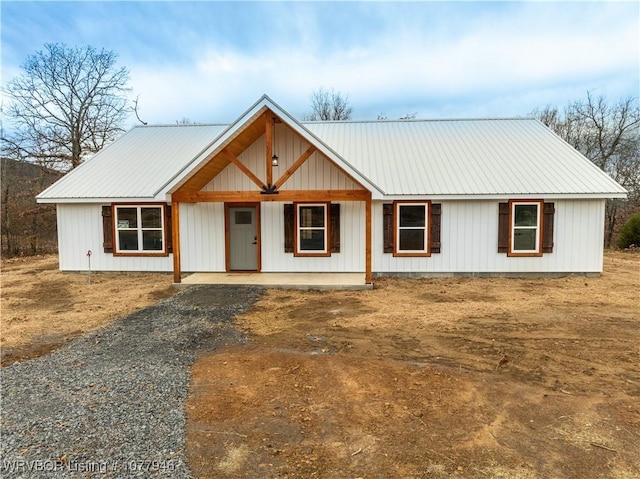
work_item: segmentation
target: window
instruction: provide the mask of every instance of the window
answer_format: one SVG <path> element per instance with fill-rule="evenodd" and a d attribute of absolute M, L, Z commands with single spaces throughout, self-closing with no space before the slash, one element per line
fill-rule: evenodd
<path fill-rule="evenodd" d="M 555 210 L 555 203 L 541 200 L 511 200 L 507 203 L 498 203 L 498 253 L 505 253 L 509 256 L 541 256 L 548 253 L 553 253 L 554 248 Z"/>
<path fill-rule="evenodd" d="M 542 206 L 541 201 L 529 202 L 521 202 L 511 201 L 511 240 L 510 244 L 511 254 L 531 254 L 535 255 L 540 253 L 541 229 L 541 218 Z"/>
<path fill-rule="evenodd" d="M 296 235 L 295 242 L 295 255 L 302 256 L 329 256 L 331 252 L 328 246 L 329 230 L 328 203 L 322 203 L 313 204 L 305 203 L 295 203 L 295 222 L 296 226 L 295 231 Z"/>
<path fill-rule="evenodd" d="M 115 254 L 150 254 L 167 255 L 165 240 L 165 212 L 164 205 L 114 205 L 115 223 Z"/>
<path fill-rule="evenodd" d="M 430 256 L 429 239 L 429 216 L 430 202 L 394 202 L 395 218 L 395 230 L 394 255 L 399 256 Z"/>
<path fill-rule="evenodd" d="M 287 203 L 283 205 L 284 241 L 284 253 L 297 253 L 294 244 L 296 244 L 298 235 L 294 233 L 296 226 L 296 222 L 295 218 L 297 209 L 292 203 Z M 340 233 L 341 229 L 340 222 L 340 203 L 330 203 L 328 210 L 328 230 L 330 253 L 340 253 Z"/>
<path fill-rule="evenodd" d="M 383 215 L 383 253 L 391 253 L 395 256 L 428 256 L 441 252 L 441 217 L 442 205 L 438 203 L 427 202 L 405 202 L 387 203 L 382 205 Z M 426 227 L 410 227 L 406 225 L 406 221 L 402 221 L 405 239 L 411 235 L 424 237 L 424 241 L 417 252 L 405 251 L 398 251 L 396 246 L 398 242 L 397 223 L 396 219 L 398 216 L 397 209 L 399 204 L 409 206 L 413 205 L 419 207 L 418 211 L 421 216 L 423 211 L 428 219 L 427 223 L 428 229 Z M 411 229 L 423 231 L 411 233 Z M 425 254 L 425 244 L 429 245 Z M 402 208 L 403 214 L 407 212 Z"/>
<path fill-rule="evenodd" d="M 532 201 L 516 201 L 512 200 L 510 203 L 510 233 L 509 256 L 538 256 L 542 254 L 542 218 L 543 202 L 538 200 Z"/>

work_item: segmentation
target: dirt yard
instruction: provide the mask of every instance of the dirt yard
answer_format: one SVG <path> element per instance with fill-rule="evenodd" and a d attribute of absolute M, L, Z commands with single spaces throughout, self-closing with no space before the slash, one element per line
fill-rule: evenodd
<path fill-rule="evenodd" d="M 54 255 L 19 258 L 2 261 L 0 305 L 1 309 L 0 338 L 0 356 L 2 366 L 42 355 L 58 348 L 68 341 L 86 332 L 103 327 L 119 317 L 175 294 L 171 274 L 122 274 L 92 273 L 90 285 L 87 273 L 61 273 L 58 269 L 58 258 Z"/>
<path fill-rule="evenodd" d="M 249 344 L 202 354 L 193 367 L 187 410 L 187 453 L 194 478 L 487 478 L 500 479 L 595 478 L 638 479 L 640 468 L 640 254 L 607 253 L 601 278 L 515 279 L 378 280 L 373 290 L 357 292 L 301 292 L 270 290 L 237 324 L 249 334 Z M 43 354 L 84 332 L 106 325 L 117 317 L 173 294 L 170 275 L 96 274 L 89 286 L 86 274 L 58 273 L 56 258 L 2 262 L 2 364 Z"/>
<path fill-rule="evenodd" d="M 596 478 L 637 479 L 640 475 L 640 255 L 613 253 L 606 256 L 605 272 L 601 278 L 393 280 L 377 281 L 374 290 L 359 292 L 297 292 L 272 290 L 239 322 L 252 338 L 249 344 L 203 355 L 195 365 L 188 403 L 188 458 L 195 478 L 513 478 Z"/>

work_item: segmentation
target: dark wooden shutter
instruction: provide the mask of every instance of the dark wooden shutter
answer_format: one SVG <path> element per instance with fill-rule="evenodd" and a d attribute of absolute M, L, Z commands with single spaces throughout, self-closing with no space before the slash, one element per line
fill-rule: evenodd
<path fill-rule="evenodd" d="M 169 253 L 173 253 L 172 242 L 172 211 L 170 205 L 165 205 L 165 231 L 167 251 Z"/>
<path fill-rule="evenodd" d="M 510 227 L 509 222 L 509 203 L 499 203 L 499 212 L 498 235 L 498 253 L 508 253 L 509 245 L 509 231 Z"/>
<path fill-rule="evenodd" d="M 553 240 L 554 234 L 554 218 L 555 210 L 554 203 L 546 203 L 545 201 L 543 209 L 543 253 L 552 253 L 554 244 Z"/>
<path fill-rule="evenodd" d="M 383 204 L 383 248 L 384 253 L 394 253 L 394 242 L 393 217 L 394 211 L 393 204 Z"/>
<path fill-rule="evenodd" d="M 340 253 L 340 203 L 332 203 L 330 211 L 330 251 L 333 253 Z"/>
<path fill-rule="evenodd" d="M 441 204 L 433 204 L 432 202 L 430 210 L 430 253 L 440 253 L 441 243 Z"/>
<path fill-rule="evenodd" d="M 284 249 L 285 253 L 294 253 L 294 204 L 284 204 Z"/>
<path fill-rule="evenodd" d="M 109 206 L 102 206 L 103 232 L 103 249 L 105 253 L 113 253 L 113 213 L 112 208 L 109 204 Z"/>

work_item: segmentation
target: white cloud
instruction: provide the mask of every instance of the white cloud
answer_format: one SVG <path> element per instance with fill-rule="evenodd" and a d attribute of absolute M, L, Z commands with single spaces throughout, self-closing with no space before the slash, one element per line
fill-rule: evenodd
<path fill-rule="evenodd" d="M 385 14 L 392 11 L 379 31 L 371 32 L 354 17 L 348 35 L 340 42 L 342 32 L 322 29 L 309 6 L 295 8 L 290 16 L 291 30 L 282 34 L 283 42 L 274 33 L 249 49 L 219 40 L 184 54 L 195 61 L 174 68 L 170 63 L 131 66 L 133 86 L 141 96 L 141 110 L 154 122 L 172 122 L 184 117 L 197 121 L 231 121 L 263 93 L 268 93 L 293 114 L 300 116 L 307 111 L 310 91 L 321 86 L 330 87 L 349 95 L 356 117 L 375 118 L 376 114 L 385 111 L 392 118 L 416 109 L 420 115 L 504 115 L 525 114 L 534 107 L 556 102 L 561 105 L 593 89 L 612 97 L 637 93 L 639 54 L 639 20 L 618 4 L 526 3 L 484 9 L 476 5 L 473 14 L 464 14 L 465 4 L 442 7 L 423 3 L 424 19 L 402 15 L 402 6 L 384 5 Z M 288 21 L 284 7 L 274 30 L 278 33 Z M 432 12 L 459 12 L 451 17 L 430 18 Z"/>

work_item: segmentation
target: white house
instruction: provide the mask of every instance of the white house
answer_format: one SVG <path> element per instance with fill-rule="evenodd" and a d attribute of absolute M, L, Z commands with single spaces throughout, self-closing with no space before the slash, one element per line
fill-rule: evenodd
<path fill-rule="evenodd" d="M 536 119 L 510 119 L 299 122 L 265 95 L 230 125 L 141 126 L 134 128 L 39 195 L 38 202 L 57 204 L 60 269 L 87 270 L 87 251 L 92 251 L 91 268 L 106 271 L 173 271 L 175 282 L 180 282 L 182 272 L 360 272 L 366 284 L 376 275 L 499 275 L 597 273 L 602 271 L 605 198 L 624 198 L 627 191 Z"/>

